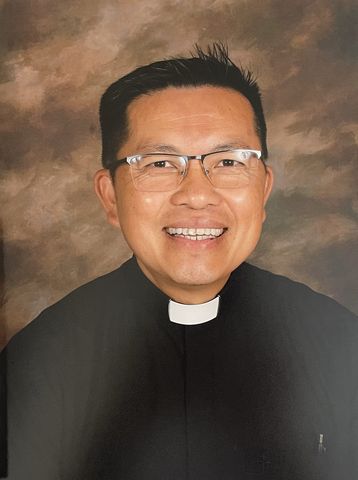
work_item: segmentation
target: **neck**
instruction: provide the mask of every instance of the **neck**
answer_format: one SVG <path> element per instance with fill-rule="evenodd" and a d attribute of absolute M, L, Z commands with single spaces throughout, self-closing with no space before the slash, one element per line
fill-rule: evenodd
<path fill-rule="evenodd" d="M 212 283 L 203 285 L 177 284 L 169 279 L 168 280 L 155 277 L 137 258 L 137 262 L 140 268 L 146 277 L 158 288 L 170 298 L 176 302 L 191 305 L 201 304 L 209 301 L 216 297 L 226 283 L 229 277 L 229 275 Z"/>

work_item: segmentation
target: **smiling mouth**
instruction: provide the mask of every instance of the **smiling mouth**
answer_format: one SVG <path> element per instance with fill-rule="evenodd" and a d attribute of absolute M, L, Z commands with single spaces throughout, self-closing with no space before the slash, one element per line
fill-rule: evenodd
<path fill-rule="evenodd" d="M 169 227 L 165 229 L 166 233 L 175 238 L 184 238 L 190 240 L 196 241 L 209 240 L 213 240 L 218 238 L 224 234 L 227 228 L 195 228 L 181 227 L 177 228 Z"/>

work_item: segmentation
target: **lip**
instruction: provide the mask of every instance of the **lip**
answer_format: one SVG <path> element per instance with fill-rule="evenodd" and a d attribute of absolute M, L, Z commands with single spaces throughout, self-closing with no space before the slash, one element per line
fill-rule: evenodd
<path fill-rule="evenodd" d="M 220 245 L 223 240 L 225 236 L 225 231 L 221 236 L 214 239 L 198 240 L 192 240 L 180 237 L 173 237 L 168 234 L 167 233 L 167 237 L 171 243 L 172 241 L 173 248 L 183 248 L 190 251 L 201 251 L 210 249 L 214 249 Z"/>
<path fill-rule="evenodd" d="M 208 250 L 206 249 L 214 248 L 221 244 L 226 233 L 228 229 L 224 227 L 223 233 L 219 236 L 214 238 L 198 240 L 194 240 L 188 239 L 184 237 L 171 235 L 167 231 L 163 230 L 166 236 L 169 241 L 173 242 L 173 247 L 183 247 L 186 249 L 194 250 L 194 251 L 203 249 Z M 217 228 L 223 228 L 222 226 Z M 173 227 L 176 228 L 181 228 L 179 227 Z"/>
<path fill-rule="evenodd" d="M 224 229 L 224 231 L 228 230 L 228 226 L 219 221 L 211 219 L 197 219 L 195 220 L 191 219 L 186 220 L 184 219 L 182 220 L 177 220 L 172 223 L 168 223 L 163 229 L 164 230 L 168 228 L 202 228 L 207 229 L 209 228 Z"/>
<path fill-rule="evenodd" d="M 172 222 L 169 223 L 162 229 L 168 240 L 172 242 L 173 247 L 183 248 L 192 250 L 192 251 L 215 248 L 224 240 L 229 227 L 216 218 L 205 217 L 207 218 L 198 218 L 188 218 L 176 219 Z M 184 228 L 207 229 L 212 228 L 225 230 L 220 236 L 215 238 L 203 240 L 194 240 L 183 238 L 184 237 L 170 235 L 166 230 L 168 228 Z"/>

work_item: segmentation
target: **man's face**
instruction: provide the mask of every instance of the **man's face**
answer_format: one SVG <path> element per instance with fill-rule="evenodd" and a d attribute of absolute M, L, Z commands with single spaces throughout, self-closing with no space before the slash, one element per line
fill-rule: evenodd
<path fill-rule="evenodd" d="M 137 258 L 139 265 L 149 279 L 172 298 L 183 303 L 200 303 L 213 298 L 226 282 L 230 273 L 246 259 L 254 249 L 259 239 L 265 215 L 264 207 L 272 187 L 272 173 L 269 167 L 267 173 L 261 161 L 257 173 L 253 175 L 248 186 L 227 189 L 214 187 L 204 175 L 199 160 L 190 160 L 187 176 L 175 190 L 167 192 L 146 192 L 135 190 L 131 177 L 128 164 L 118 167 L 113 188 L 104 170 L 97 173 L 97 190 L 107 211 L 109 222 L 121 227 L 124 237 Z M 188 155 L 198 155 L 215 151 L 227 145 L 237 148 L 261 149 L 260 141 L 255 129 L 253 109 L 246 98 L 233 90 L 209 86 L 193 88 L 170 88 L 137 98 L 128 108 L 129 130 L 128 139 L 120 149 L 117 158 L 122 158 L 134 154 L 158 152 L 159 147 L 170 147 L 173 153 Z M 224 229 L 224 233 L 215 239 L 191 240 L 168 234 L 169 227 L 176 228 Z"/>

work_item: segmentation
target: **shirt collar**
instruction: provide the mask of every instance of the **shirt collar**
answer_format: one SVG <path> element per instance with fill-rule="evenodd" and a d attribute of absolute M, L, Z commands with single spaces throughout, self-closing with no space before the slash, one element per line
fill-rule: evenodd
<path fill-rule="evenodd" d="M 207 302 L 200 304 L 184 304 L 178 303 L 170 299 L 168 307 L 169 318 L 171 322 L 184 325 L 195 325 L 207 322 L 217 317 L 220 300 L 220 295 Z"/>

